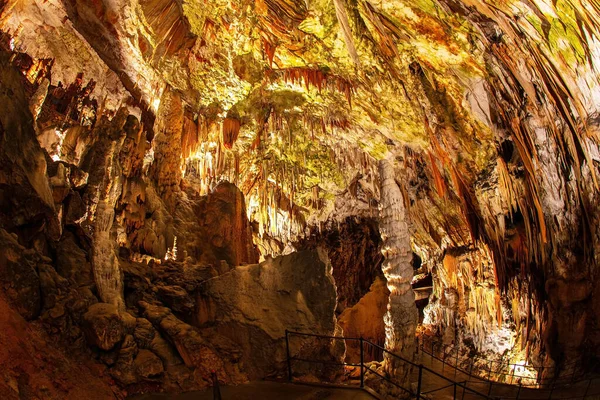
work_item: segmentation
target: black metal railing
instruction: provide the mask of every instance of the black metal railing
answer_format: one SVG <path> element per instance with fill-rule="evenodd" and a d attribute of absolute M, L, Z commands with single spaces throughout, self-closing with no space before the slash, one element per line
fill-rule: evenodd
<path fill-rule="evenodd" d="M 460 368 L 458 360 L 458 351 L 454 358 L 454 365 L 449 361 L 452 357 L 438 357 L 434 350 L 430 352 L 422 346 L 416 346 L 421 348 L 422 353 L 430 355 L 433 368 L 433 359 L 441 363 L 441 373 L 420 363 L 415 362 L 387 350 L 381 346 L 362 338 L 322 335 L 290 331 L 286 331 L 286 342 L 288 378 L 291 383 L 294 379 L 293 366 L 294 362 L 311 363 L 347 367 L 360 368 L 360 379 L 359 388 L 367 389 L 366 375 L 371 374 L 370 380 L 379 379 L 397 388 L 405 394 L 417 399 L 421 399 L 444 392 L 446 396 L 461 400 L 474 399 L 515 399 L 519 400 L 532 399 L 586 399 L 599 398 L 600 393 L 593 393 L 592 386 L 598 389 L 600 385 L 600 378 L 593 377 L 583 380 L 576 380 L 572 378 L 568 383 L 561 383 L 557 379 L 545 389 L 526 387 L 521 383 L 514 385 L 498 382 L 475 376 L 470 372 Z M 292 355 L 290 341 L 294 337 L 303 338 L 308 337 L 331 341 L 338 340 L 358 342 L 360 347 L 360 363 L 350 363 L 328 360 L 318 360 Z M 380 351 L 386 358 L 393 358 L 408 369 L 414 370 L 410 382 L 416 382 L 416 390 L 410 383 L 398 381 L 384 371 L 378 370 L 364 360 L 364 353 L 369 350 Z M 445 371 L 446 367 L 453 368 L 453 378 L 446 376 L 449 371 Z M 598 385 L 591 385 L 595 380 Z M 458 379 L 459 372 L 462 376 Z M 368 389 L 374 390 L 372 386 Z"/>
<path fill-rule="evenodd" d="M 564 399 L 597 399 L 600 393 L 592 393 L 592 383 L 596 382 L 595 388 L 600 385 L 600 377 L 583 375 L 575 376 L 577 363 L 571 363 L 572 368 L 568 368 L 566 374 L 559 374 L 554 367 L 546 367 L 546 371 L 552 369 L 554 376 L 543 378 L 544 367 L 527 367 L 539 374 L 534 378 L 530 376 L 514 374 L 517 367 L 523 368 L 522 364 L 506 363 L 495 361 L 491 361 L 475 357 L 470 357 L 466 369 L 461 366 L 459 360 L 459 349 L 451 346 L 449 351 L 443 344 L 438 345 L 442 352 L 435 353 L 436 345 L 433 341 L 429 347 L 422 342 L 418 346 L 422 352 L 441 363 L 442 372 L 447 367 L 454 369 L 454 377 L 459 372 L 467 377 L 467 383 L 480 386 L 490 395 L 494 394 L 494 388 L 502 388 L 506 393 L 506 388 L 513 387 L 511 395 L 493 396 L 493 398 L 512 399 L 551 399 L 555 400 Z M 483 374 L 473 374 L 473 367 L 475 363 L 481 364 L 481 360 L 488 368 L 482 368 Z M 523 384 L 522 378 L 529 380 L 536 380 L 534 384 Z M 504 381 L 493 380 L 498 377 L 511 378 Z M 436 354 L 442 353 L 441 357 Z"/>
<path fill-rule="evenodd" d="M 417 399 L 423 399 L 423 396 L 452 388 L 454 399 L 464 398 L 467 394 L 469 399 L 489 399 L 492 398 L 468 386 L 466 381 L 460 382 L 455 381 L 421 364 L 415 363 L 387 350 L 383 347 L 362 338 L 322 335 L 290 331 L 286 331 L 286 344 L 288 375 L 289 382 L 293 382 L 293 362 L 315 363 L 319 364 L 356 367 L 360 367 L 360 388 L 366 388 L 365 375 L 370 373 L 408 395 Z M 360 363 L 353 363 L 337 362 L 329 360 L 316 360 L 291 355 L 290 337 L 308 337 L 331 340 L 358 341 L 360 346 Z M 407 369 L 412 369 L 418 373 L 416 391 L 405 382 L 398 382 L 384 372 L 376 369 L 364 362 L 365 349 L 369 347 L 395 359 L 400 363 L 404 363 Z"/>

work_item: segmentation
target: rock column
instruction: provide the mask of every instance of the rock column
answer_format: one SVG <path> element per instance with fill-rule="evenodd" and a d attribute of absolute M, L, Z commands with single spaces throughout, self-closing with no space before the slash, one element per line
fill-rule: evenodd
<path fill-rule="evenodd" d="M 415 353 L 415 333 L 418 320 L 418 313 L 415 303 L 415 299 L 411 284 L 413 276 L 412 255 L 407 211 L 405 208 L 402 194 L 394 178 L 394 169 L 392 163 L 387 160 L 383 160 L 379 163 L 381 192 L 379 229 L 382 239 L 382 253 L 385 258 L 382 269 L 387 280 L 390 293 L 387 313 L 384 318 L 386 339 L 385 348 L 391 352 L 412 361 Z M 396 358 L 386 354 L 384 360 L 386 372 L 397 382 L 408 388 L 410 376 L 410 365 Z"/>

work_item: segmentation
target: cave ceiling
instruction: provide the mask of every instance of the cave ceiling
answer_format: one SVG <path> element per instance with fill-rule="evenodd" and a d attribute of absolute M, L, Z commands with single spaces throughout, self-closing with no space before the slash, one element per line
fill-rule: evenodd
<path fill-rule="evenodd" d="M 13 46 L 37 59 L 55 58 L 51 82 L 72 82 L 79 71 L 98 82 L 95 94 L 108 109 L 126 105 L 139 114 L 152 140 L 164 93 L 176 91 L 183 101 L 187 118 L 195 124 L 191 138 L 183 134 L 181 170 L 189 181 L 206 185 L 206 175 L 234 181 L 267 215 L 270 208 L 288 208 L 290 217 L 305 220 L 330 211 L 336 197 L 355 184 L 357 175 L 373 179 L 377 160 L 393 157 L 418 214 L 416 238 L 426 242 L 467 242 L 500 229 L 482 225 L 491 204 L 481 204 L 481 194 L 490 190 L 490 181 L 499 200 L 498 213 L 507 215 L 520 208 L 531 208 L 528 241 L 548 241 L 539 199 L 538 156 L 531 125 L 540 127 L 557 139 L 561 163 L 574 177 L 581 194 L 597 186 L 595 174 L 582 178 L 577 171 L 595 156 L 596 128 L 589 124 L 600 103 L 598 74 L 600 6 L 597 0 L 423 0 L 401 1 L 330 0 L 263 0 L 249 1 L 203 0 L 4 0 L 1 25 L 13 38 Z M 362 184 L 368 195 L 377 198 L 377 185 Z M 452 228 L 453 222 L 467 221 L 465 231 Z M 507 141 L 515 154 L 503 158 Z"/>

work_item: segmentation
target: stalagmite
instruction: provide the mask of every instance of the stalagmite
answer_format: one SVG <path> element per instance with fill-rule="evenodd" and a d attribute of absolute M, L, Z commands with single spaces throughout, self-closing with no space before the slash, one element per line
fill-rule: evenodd
<path fill-rule="evenodd" d="M 415 353 L 415 332 L 418 320 L 418 313 L 415 304 L 415 298 L 411 285 L 413 275 L 412 256 L 407 212 L 405 208 L 402 194 L 394 178 L 394 169 L 392 163 L 387 160 L 382 160 L 379 165 L 380 173 L 381 196 L 380 209 L 380 223 L 379 228 L 383 242 L 382 253 L 385 258 L 382 268 L 387 281 L 390 292 L 388 307 L 388 311 L 384 318 L 386 336 L 385 347 L 388 351 L 401 356 L 408 360 L 412 360 Z M 410 374 L 410 366 L 398 359 L 385 354 L 385 364 L 386 372 L 397 382 L 401 382 L 406 388 Z"/>

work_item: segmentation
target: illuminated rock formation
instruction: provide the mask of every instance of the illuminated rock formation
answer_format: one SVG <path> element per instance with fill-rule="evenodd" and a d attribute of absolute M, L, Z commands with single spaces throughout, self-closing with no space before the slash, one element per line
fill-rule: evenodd
<path fill-rule="evenodd" d="M 385 347 L 388 351 L 400 355 L 406 360 L 413 361 L 416 349 L 415 334 L 418 321 L 418 313 L 415 304 L 415 298 L 411 284 L 413 276 L 412 255 L 408 216 L 401 191 L 396 182 L 394 168 L 390 161 L 382 160 L 380 166 L 381 199 L 380 204 L 380 229 L 382 240 L 382 253 L 385 259 L 382 267 L 390 293 L 388 303 L 388 310 L 384 318 L 385 324 Z M 412 366 L 386 353 L 384 356 L 386 371 L 389 375 L 404 385 L 408 382 Z"/>
<path fill-rule="evenodd" d="M 218 342 L 238 343 L 239 359 L 250 379 L 261 379 L 267 377 L 282 377 L 286 372 L 285 331 L 311 332 L 324 335 L 333 335 L 336 331 L 336 293 L 330 263 L 323 251 L 314 250 L 300 252 L 268 260 L 260 264 L 238 267 L 227 273 L 207 281 L 200 288 L 197 307 L 197 322 L 204 332 Z M 338 349 L 327 340 L 313 341 L 309 338 L 291 338 L 292 357 L 314 357 L 331 362 L 340 361 L 344 349 Z M 311 371 L 310 366 L 297 364 L 295 370 Z"/>
<path fill-rule="evenodd" d="M 597 204 L 600 185 L 600 11 L 597 0 L 522 0 L 320 1 L 278 0 L 241 2 L 213 0 L 0 0 L 0 284 L 0 299 L 71 352 L 68 358 L 86 364 L 93 358 L 118 383 L 117 396 L 152 390 L 183 391 L 207 386 L 212 362 L 225 382 L 240 382 L 249 377 L 282 376 L 281 331 L 289 327 L 340 334 L 333 317 L 341 317 L 346 332 L 379 340 L 384 323 L 386 347 L 411 360 L 416 323 L 422 338 L 460 347 L 461 353 L 544 366 L 544 375 L 585 372 L 600 358 L 600 211 Z M 341 360 L 340 349 L 305 340 L 299 351 Z M 303 310 L 308 315 L 265 320 L 258 299 L 270 310 Z M 370 324 L 366 316 L 381 315 L 382 273 L 390 290 L 386 319 Z M 342 378 L 337 368 L 298 369 L 298 375 Z M 408 368 L 388 357 L 386 371 L 407 384 Z M 314 304 L 304 294 L 311 286 L 323 290 L 323 304 Z M 252 365 L 252 340 L 264 346 L 276 344 L 274 352 L 260 352 Z M 333 273 L 324 259 L 303 251 L 320 247 L 330 257 Z M 107 343 L 100 336 L 105 325 L 116 333 Z M 37 382 L 30 397 L 44 397 Z M 349 346 L 348 360 L 357 356 L 356 347 Z"/>

